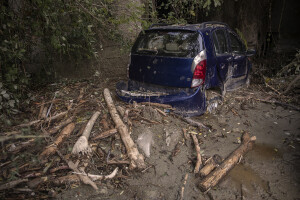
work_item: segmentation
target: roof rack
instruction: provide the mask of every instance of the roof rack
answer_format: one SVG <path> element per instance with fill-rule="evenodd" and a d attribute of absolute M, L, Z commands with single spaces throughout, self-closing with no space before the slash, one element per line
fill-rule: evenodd
<path fill-rule="evenodd" d="M 208 28 L 212 27 L 210 28 L 221 27 L 228 27 L 228 25 L 226 23 L 213 21 L 208 21 L 210 22 L 205 22 L 200 24 L 202 28 Z"/>

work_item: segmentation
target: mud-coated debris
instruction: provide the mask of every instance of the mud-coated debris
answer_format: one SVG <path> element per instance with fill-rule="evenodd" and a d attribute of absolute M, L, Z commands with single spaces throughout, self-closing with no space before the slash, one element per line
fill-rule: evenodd
<path fill-rule="evenodd" d="M 99 193 L 104 195 L 107 194 L 108 194 L 108 188 L 105 186 L 103 187 L 99 190 Z"/>
<path fill-rule="evenodd" d="M 152 139 L 153 135 L 153 134 L 150 130 L 146 128 L 143 133 L 142 133 L 138 136 L 137 143 L 140 149 L 142 149 L 146 157 L 150 157 L 150 153 L 151 145 L 153 141 Z"/>
<path fill-rule="evenodd" d="M 148 119 L 160 122 L 162 119 L 161 115 L 158 112 L 158 111 L 153 108 L 149 106 L 145 106 L 142 112 L 142 116 L 147 119 Z"/>

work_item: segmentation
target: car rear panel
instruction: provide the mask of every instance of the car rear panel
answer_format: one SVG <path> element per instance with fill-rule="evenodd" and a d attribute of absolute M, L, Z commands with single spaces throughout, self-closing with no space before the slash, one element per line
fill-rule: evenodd
<path fill-rule="evenodd" d="M 141 102 L 153 102 L 172 105 L 175 109 L 175 112 L 181 115 L 186 116 L 191 116 L 200 115 L 204 113 L 206 108 L 205 93 L 203 92 L 201 87 L 195 88 L 183 88 L 165 87 L 134 81 L 130 80 L 127 82 L 119 82 L 116 87 L 116 92 L 120 99 L 127 102 L 134 102 L 132 101 Z"/>
<path fill-rule="evenodd" d="M 193 60 L 192 58 L 172 57 L 163 57 L 152 55 L 131 55 L 131 63 L 129 69 L 129 78 L 137 81 L 155 84 L 168 86 L 179 87 L 190 87 L 193 75 L 192 70 L 191 72 L 191 67 Z"/>

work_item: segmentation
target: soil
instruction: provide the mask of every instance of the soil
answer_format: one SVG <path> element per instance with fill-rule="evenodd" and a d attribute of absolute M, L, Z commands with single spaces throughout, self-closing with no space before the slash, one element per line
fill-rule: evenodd
<path fill-rule="evenodd" d="M 150 124 L 142 120 L 133 122 L 132 137 L 136 142 L 140 135 L 151 135 L 146 143 L 146 148 L 150 146 L 150 156 L 145 158 L 148 168 L 143 171 L 127 171 L 127 166 L 122 172 L 123 177 L 115 181 L 110 180 L 102 181 L 99 185 L 100 189 L 97 193 L 89 186 L 81 185 L 73 189 L 65 191 L 59 195 L 58 199 L 165 199 L 170 200 L 179 199 L 185 175 L 189 174 L 184 192 L 184 199 L 296 199 L 300 197 L 299 187 L 300 179 L 299 168 L 300 116 L 299 112 L 281 107 L 252 100 L 256 98 L 263 98 L 268 95 L 264 92 L 260 92 L 257 85 L 253 85 L 248 88 L 242 88 L 232 92 L 228 92 L 222 104 L 218 106 L 215 114 L 207 113 L 194 119 L 210 127 L 210 131 L 196 129 L 171 114 L 165 117 L 156 114 L 146 105 L 142 113 L 143 117 L 160 122 L 160 124 Z M 183 128 L 197 133 L 203 158 L 207 159 L 215 154 L 225 158 L 239 146 L 241 134 L 246 131 L 257 137 L 253 150 L 243 157 L 242 161 L 215 187 L 204 193 L 198 189 L 197 184 L 201 179 L 198 175 L 193 173 L 194 166 L 196 161 L 196 152 L 191 138 L 184 142 Z M 106 141 L 101 141 L 100 146 L 105 149 L 110 148 Z M 114 102 L 118 105 L 127 106 L 122 102 L 116 98 Z M 117 158 L 118 152 L 111 151 Z M 174 151 L 179 152 L 174 157 Z M 144 152 L 139 146 L 139 151 Z M 253 98 L 248 99 L 249 95 Z"/>

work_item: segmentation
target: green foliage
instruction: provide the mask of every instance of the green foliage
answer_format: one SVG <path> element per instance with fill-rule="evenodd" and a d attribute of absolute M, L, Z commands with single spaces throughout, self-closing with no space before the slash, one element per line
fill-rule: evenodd
<path fill-rule="evenodd" d="M 115 0 L 32 0 L 30 1 L 0 1 L 0 64 L 1 75 L 0 81 L 5 91 L 10 92 L 11 98 L 20 98 L 27 94 L 26 89 L 32 82 L 31 76 L 27 71 L 31 64 L 41 63 L 38 70 L 44 73 L 37 76 L 41 77 L 51 75 L 53 63 L 60 60 L 65 60 L 69 59 L 76 62 L 82 59 L 97 58 L 97 50 L 100 44 L 99 39 L 99 31 L 105 34 L 100 36 L 110 38 L 115 36 L 116 25 L 123 22 L 112 15 L 111 8 Z M 0 101 L 0 112 L 7 105 Z M 12 105 L 12 103 L 7 104 Z"/>
<path fill-rule="evenodd" d="M 207 16 L 212 7 L 218 7 L 222 5 L 223 0 L 168 0 L 168 2 L 167 3 L 163 3 L 159 5 L 158 9 L 166 10 L 170 11 L 165 15 L 163 17 L 167 23 L 175 23 L 180 24 L 189 22 L 190 23 L 197 23 L 197 18 L 200 12 L 204 12 Z"/>

